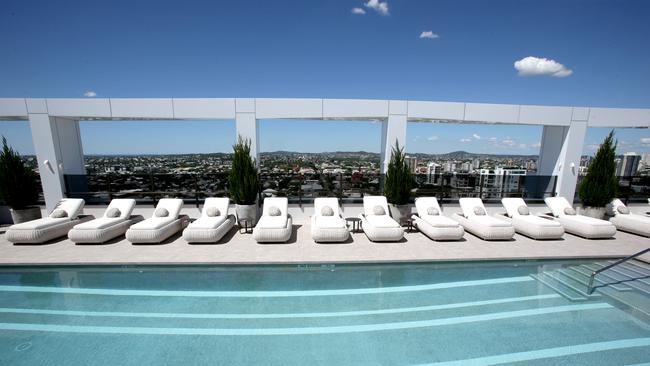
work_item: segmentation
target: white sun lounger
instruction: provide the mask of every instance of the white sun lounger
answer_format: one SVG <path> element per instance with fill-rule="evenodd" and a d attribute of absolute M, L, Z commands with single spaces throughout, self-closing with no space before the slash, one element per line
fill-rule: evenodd
<path fill-rule="evenodd" d="M 183 238 L 189 243 L 213 243 L 218 241 L 228 232 L 233 228 L 235 221 L 235 216 L 228 214 L 229 206 L 229 198 L 225 197 L 213 197 L 211 198 L 206 198 L 201 214 L 201 217 L 189 224 L 187 228 L 183 231 Z"/>
<path fill-rule="evenodd" d="M 442 211 L 436 198 L 434 197 L 418 197 L 415 202 L 417 215 L 411 216 L 419 231 L 420 231 L 433 240 L 460 240 L 464 234 L 464 229 L 458 222 L 442 215 Z"/>
<path fill-rule="evenodd" d="M 340 213 L 338 198 L 326 198 L 322 197 L 314 199 L 314 214 L 311 218 L 311 233 L 312 237 L 315 242 L 343 242 L 347 240 L 350 235 L 344 220 Z"/>
<path fill-rule="evenodd" d="M 644 236 L 650 237 L 650 217 L 636 214 L 630 213 L 628 208 L 623 203 L 620 199 L 614 199 L 608 206 L 608 214 L 612 216 L 609 220 L 619 230 L 625 231 Z"/>
<path fill-rule="evenodd" d="M 377 242 L 393 242 L 401 240 L 404 235 L 404 231 L 397 221 L 390 217 L 386 197 L 382 196 L 363 196 L 363 202 L 364 212 L 359 215 L 363 230 L 370 241 Z"/>
<path fill-rule="evenodd" d="M 261 217 L 253 230 L 253 238 L 259 243 L 281 243 L 289 240 L 292 233 L 292 217 L 288 213 L 288 199 L 285 197 L 268 197 L 264 199 L 263 212 Z"/>
<path fill-rule="evenodd" d="M 506 210 L 506 214 L 510 219 L 517 233 L 530 237 L 537 240 L 556 239 L 560 239 L 564 234 L 564 229 L 560 223 L 552 220 L 530 214 L 528 207 L 522 198 L 502 198 L 501 202 Z"/>
<path fill-rule="evenodd" d="M 125 234 L 128 228 L 132 225 L 144 219 L 141 215 L 133 216 L 131 215 L 136 203 L 134 199 L 113 199 L 105 211 L 101 218 L 96 219 L 75 225 L 73 229 L 69 231 L 68 238 L 75 243 L 103 243 Z"/>
<path fill-rule="evenodd" d="M 126 239 L 132 243 L 159 243 L 182 230 L 189 220 L 187 216 L 179 214 L 183 204 L 182 199 L 168 198 L 163 198 L 158 203 L 151 217 L 132 226 L 126 231 Z"/>
<path fill-rule="evenodd" d="M 453 213 L 452 218 L 459 222 L 464 228 L 467 231 L 485 240 L 510 240 L 514 236 L 515 230 L 512 224 L 506 221 L 487 215 L 487 211 L 484 206 L 481 198 L 460 198 L 459 201 L 462 213 Z"/>
<path fill-rule="evenodd" d="M 616 232 L 616 227 L 608 221 L 598 219 L 582 215 L 576 215 L 574 209 L 564 197 L 548 197 L 544 199 L 546 204 L 550 209 L 554 217 L 564 228 L 566 232 L 590 239 L 605 238 L 609 238 L 614 236 Z"/>
<path fill-rule="evenodd" d="M 6 240 L 13 243 L 43 243 L 56 238 L 62 237 L 67 235 L 69 230 L 78 224 L 95 218 L 90 215 L 80 217 L 85 203 L 83 199 L 72 199 L 68 198 L 60 200 L 48 217 L 13 225 L 9 227 L 5 234 Z M 65 212 L 65 217 L 55 217 L 59 214 Z"/>

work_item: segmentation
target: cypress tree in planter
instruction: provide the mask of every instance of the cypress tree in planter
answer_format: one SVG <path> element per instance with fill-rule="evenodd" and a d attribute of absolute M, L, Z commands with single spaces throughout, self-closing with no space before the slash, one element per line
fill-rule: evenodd
<path fill-rule="evenodd" d="M 259 178 L 256 164 L 250 153 L 250 140 L 238 136 L 238 142 L 233 147 L 234 152 L 233 155 L 228 187 L 230 198 L 236 203 L 236 211 L 238 219 L 247 219 L 249 226 L 255 226 L 257 219 L 257 208 L 256 203 L 259 190 Z"/>
<path fill-rule="evenodd" d="M 395 145 L 392 149 L 392 155 L 387 170 L 384 183 L 384 195 L 386 196 L 392 216 L 395 220 L 399 221 L 410 214 L 410 209 L 409 202 L 411 190 L 414 186 L 414 179 L 412 174 L 409 170 L 405 157 L 404 149 L 400 147 L 397 140 Z"/>
<path fill-rule="evenodd" d="M 11 209 L 11 213 L 14 223 L 18 223 L 33 220 L 41 217 L 40 207 L 34 206 L 38 201 L 38 185 L 35 173 L 26 167 L 20 155 L 9 146 L 5 137 L 3 135 L 2 142 L 2 150 L 0 153 L 0 199 L 4 201 Z"/>
<path fill-rule="evenodd" d="M 617 144 L 614 140 L 614 131 L 612 130 L 608 135 L 600 146 L 589 166 L 587 174 L 584 178 L 578 189 L 578 194 L 584 208 L 583 214 L 594 217 L 603 218 L 605 214 L 605 207 L 616 195 L 618 187 L 618 181 L 615 174 L 616 169 L 615 154 Z"/>

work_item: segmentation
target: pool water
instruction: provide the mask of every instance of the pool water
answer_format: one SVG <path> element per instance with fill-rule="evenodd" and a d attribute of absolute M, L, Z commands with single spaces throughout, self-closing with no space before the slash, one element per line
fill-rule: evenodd
<path fill-rule="evenodd" d="M 556 268 L 577 262 L 528 262 L 368 265 L 321 265 L 234 267 L 82 267 L 0 268 L 0 365 L 420 365 L 650 365 L 650 324 L 611 304 L 604 295 L 583 301 L 570 301 L 530 276 L 551 268 Z"/>

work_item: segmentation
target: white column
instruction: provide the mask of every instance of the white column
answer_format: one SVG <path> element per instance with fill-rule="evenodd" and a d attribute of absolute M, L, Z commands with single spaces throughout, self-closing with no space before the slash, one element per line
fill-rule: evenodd
<path fill-rule="evenodd" d="M 555 191 L 556 195 L 565 197 L 572 203 L 575 193 L 580 163 L 580 159 L 582 154 L 587 125 L 587 121 L 572 121 L 570 127 L 549 126 L 545 126 L 542 139 L 542 143 L 538 165 L 538 175 L 557 175 L 557 181 Z"/>
<path fill-rule="evenodd" d="M 251 155 L 255 160 L 259 169 L 259 144 L 258 140 L 259 130 L 259 125 L 256 118 L 255 107 L 255 99 L 249 98 L 238 98 L 236 101 L 236 140 L 240 136 L 245 139 L 249 139 L 251 143 Z"/>
<path fill-rule="evenodd" d="M 384 174 L 387 170 L 392 154 L 392 149 L 398 141 L 400 147 L 405 149 L 406 145 L 407 113 L 406 101 L 389 101 L 389 114 L 388 119 L 382 122 L 382 134 L 381 159 L 381 173 Z"/>
<path fill-rule="evenodd" d="M 69 119 L 52 117 L 44 113 L 29 114 L 30 127 L 38 163 L 39 172 L 41 179 L 47 211 L 51 210 L 58 201 L 64 197 L 65 189 L 64 174 L 85 174 L 83 151 L 79 130 L 78 121 Z"/>

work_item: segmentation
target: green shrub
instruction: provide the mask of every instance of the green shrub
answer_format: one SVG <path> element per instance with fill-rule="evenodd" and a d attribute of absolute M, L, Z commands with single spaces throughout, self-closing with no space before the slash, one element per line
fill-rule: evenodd
<path fill-rule="evenodd" d="M 607 205 L 612 199 L 616 197 L 618 186 L 618 181 L 616 175 L 616 164 L 615 159 L 616 143 L 614 140 L 614 131 L 612 130 L 608 135 L 600 146 L 594 158 L 590 163 L 587 174 L 580 185 L 578 191 L 580 199 L 584 206 L 603 207 Z"/>
<path fill-rule="evenodd" d="M 414 179 L 412 174 L 409 170 L 409 168 L 405 158 L 405 154 L 402 147 L 401 149 L 397 140 L 395 145 L 392 149 L 392 153 L 385 177 L 384 188 L 384 194 L 386 197 L 388 202 L 397 205 L 407 204 L 409 201 L 411 190 L 414 186 Z"/>
<path fill-rule="evenodd" d="M 228 188 L 231 199 L 237 204 L 242 205 L 251 205 L 256 203 L 259 190 L 259 178 L 256 164 L 250 153 L 250 148 L 251 142 L 247 138 L 246 140 L 239 136 L 238 141 L 233 147 L 234 152 L 232 162 L 232 166 L 229 177 L 229 184 Z"/>
<path fill-rule="evenodd" d="M 38 202 L 38 185 L 35 173 L 30 169 L 26 167 L 20 155 L 9 146 L 5 137 L 3 135 L 2 140 L 2 150 L 0 153 L 0 199 L 13 209 L 23 209 L 29 206 L 34 205 Z"/>

